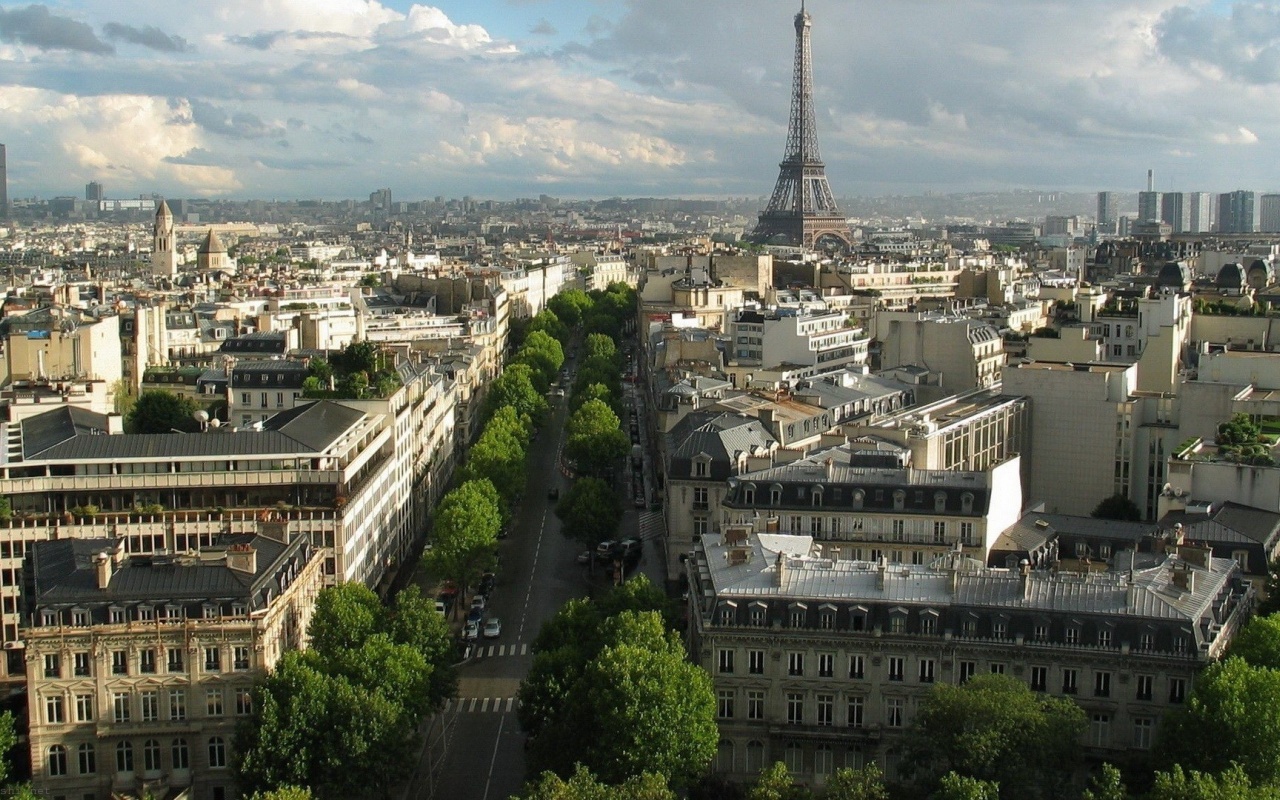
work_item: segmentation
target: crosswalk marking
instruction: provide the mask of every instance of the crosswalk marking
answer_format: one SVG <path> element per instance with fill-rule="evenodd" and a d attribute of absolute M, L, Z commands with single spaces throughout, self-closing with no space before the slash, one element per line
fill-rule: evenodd
<path fill-rule="evenodd" d="M 473 654 L 472 658 L 503 657 L 527 656 L 529 652 L 529 647 L 527 642 L 519 645 L 513 644 L 509 646 L 506 645 L 481 647 L 476 648 Z"/>
<path fill-rule="evenodd" d="M 501 645 L 503 646 L 499 646 L 498 652 L 497 656 L 501 656 L 505 655 L 505 645 Z"/>
<path fill-rule="evenodd" d="M 665 519 L 662 511 L 642 511 L 638 517 L 638 538 L 644 541 L 651 541 L 661 538 L 665 533 Z"/>
<path fill-rule="evenodd" d="M 460 698 L 454 698 L 447 701 L 443 711 L 447 713 L 511 713 L 515 708 L 516 699 L 513 695 L 508 697 Z"/>

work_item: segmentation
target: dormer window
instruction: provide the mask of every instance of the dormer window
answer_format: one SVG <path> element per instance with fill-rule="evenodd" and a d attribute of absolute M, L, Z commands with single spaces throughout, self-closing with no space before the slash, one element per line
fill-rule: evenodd
<path fill-rule="evenodd" d="M 707 459 L 700 457 L 693 460 L 693 477 L 707 477 L 709 472 Z"/>
<path fill-rule="evenodd" d="M 743 489 L 743 503 L 749 505 L 755 504 L 755 488 L 754 484 L 747 484 Z"/>
<path fill-rule="evenodd" d="M 944 512 L 946 509 L 946 501 L 947 497 L 944 491 L 939 491 L 934 494 L 934 508 L 935 512 Z"/>
<path fill-rule="evenodd" d="M 893 506 L 894 510 L 903 510 L 905 506 L 905 501 L 906 493 L 902 490 L 896 490 L 893 495 Z"/>
<path fill-rule="evenodd" d="M 814 486 L 811 490 L 811 506 L 819 507 L 823 505 L 823 488 L 820 486 Z"/>
<path fill-rule="evenodd" d="M 777 506 L 781 505 L 782 495 L 782 487 L 776 484 L 770 488 L 770 505 Z"/>
<path fill-rule="evenodd" d="M 961 509 L 963 513 L 973 513 L 973 507 L 974 497 L 972 493 L 966 492 L 961 495 Z"/>
<path fill-rule="evenodd" d="M 865 499 L 865 491 L 858 489 L 852 493 L 852 507 L 855 509 L 859 509 L 863 508 Z"/>

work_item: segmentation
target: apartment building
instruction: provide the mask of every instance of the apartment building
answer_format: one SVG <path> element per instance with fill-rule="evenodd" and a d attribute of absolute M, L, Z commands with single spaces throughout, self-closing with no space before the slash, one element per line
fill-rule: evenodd
<path fill-rule="evenodd" d="M 951 393 L 977 388 L 991 387 L 999 381 L 1006 360 L 1002 340 L 995 328 L 981 321 L 964 316 L 937 312 L 881 311 L 876 314 L 876 337 L 880 342 L 880 366 L 885 369 L 904 366 L 922 367 L 938 377 L 938 383 Z"/>
<path fill-rule="evenodd" d="M 719 531 L 744 524 L 759 532 L 811 536 L 828 558 L 879 561 L 895 564 L 926 564 L 960 545 L 982 561 L 998 536 L 1018 520 L 1022 502 L 1019 459 L 1016 455 L 981 471 L 918 470 L 910 465 L 910 450 L 888 443 L 851 442 L 814 450 L 801 459 L 740 473 L 728 481 L 728 490 L 721 500 Z"/>
<path fill-rule="evenodd" d="M 220 536 L 209 546 L 163 554 L 129 554 L 119 538 L 70 539 L 37 543 L 29 553 L 24 574 L 23 624 L 30 714 L 29 743 L 35 790 L 42 795 L 103 800 L 124 794 L 165 796 L 184 791 L 194 800 L 225 800 L 236 796 L 229 769 L 236 724 L 252 712 L 252 687 L 289 650 L 303 647 L 315 599 L 323 582 L 323 555 L 305 536 L 283 537 L 285 525 L 266 521 L 257 534 Z"/>
<path fill-rule="evenodd" d="M 721 736 L 716 761 L 717 772 L 747 781 L 766 765 L 780 760 L 802 781 L 821 786 L 838 767 L 858 767 L 875 759 L 893 776 L 900 766 L 894 747 L 911 723 L 921 700 L 936 683 L 962 684 L 976 674 L 1007 673 L 1046 695 L 1070 698 L 1081 704 L 1090 723 L 1081 745 L 1088 757 L 1117 761 L 1152 748 L 1163 714 L 1185 701 L 1200 667 L 1221 655 L 1252 607 L 1253 592 L 1233 561 L 1213 558 L 1205 549 L 1181 546 L 1166 553 L 1123 557 L 1115 571 L 1076 574 L 1029 569 L 992 569 L 955 551 L 917 566 L 832 557 L 811 535 L 750 534 L 744 529 L 703 537 L 687 562 L 691 653 L 713 678 Z"/>
<path fill-rule="evenodd" d="M 741 370 L 757 367 L 769 371 L 787 371 L 789 379 L 803 379 L 820 373 L 865 365 L 871 337 L 861 328 L 848 326 L 845 313 L 810 313 L 803 309 L 773 309 L 769 310 L 743 310 L 731 321 L 727 332 L 732 339 L 731 358 Z"/>
<path fill-rule="evenodd" d="M 228 370 L 229 376 L 227 391 L 228 420 L 230 424 L 244 426 L 266 421 L 277 413 L 294 408 L 302 398 L 303 384 L 309 373 L 308 365 L 301 361 L 265 360 L 244 360 L 231 363 Z"/>

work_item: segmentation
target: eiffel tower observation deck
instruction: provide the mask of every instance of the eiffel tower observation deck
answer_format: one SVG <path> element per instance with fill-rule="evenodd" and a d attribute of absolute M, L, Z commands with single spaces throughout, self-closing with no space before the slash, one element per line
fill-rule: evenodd
<path fill-rule="evenodd" d="M 814 110 L 811 45 L 811 19 L 802 1 L 800 12 L 795 16 L 796 44 L 790 115 L 785 155 L 780 165 L 780 173 L 768 206 L 760 215 L 752 239 L 764 243 L 785 243 L 812 249 L 823 237 L 834 237 L 848 246 L 851 240 L 847 223 L 836 205 L 819 151 Z"/>

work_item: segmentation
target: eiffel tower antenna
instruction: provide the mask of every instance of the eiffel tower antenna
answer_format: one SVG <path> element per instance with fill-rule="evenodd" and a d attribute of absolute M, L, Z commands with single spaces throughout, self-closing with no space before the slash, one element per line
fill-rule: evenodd
<path fill-rule="evenodd" d="M 837 206 L 826 176 L 818 145 L 813 97 L 811 38 L 812 20 L 805 8 L 805 0 L 801 0 L 801 10 L 795 15 L 796 44 L 790 114 L 786 147 L 777 182 L 767 207 L 760 216 L 752 237 L 759 242 L 781 241 L 811 249 L 821 237 L 832 236 L 850 245 L 848 225 Z"/>

